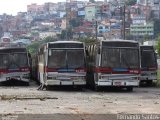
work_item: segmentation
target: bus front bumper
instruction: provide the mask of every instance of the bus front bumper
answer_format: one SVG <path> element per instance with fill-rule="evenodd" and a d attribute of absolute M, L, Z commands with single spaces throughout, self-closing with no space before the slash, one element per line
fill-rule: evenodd
<path fill-rule="evenodd" d="M 157 76 L 151 76 L 148 75 L 144 76 L 140 76 L 140 80 L 145 81 L 143 80 L 147 81 L 146 80 L 148 81 L 149 80 L 157 80 Z"/>
<path fill-rule="evenodd" d="M 86 81 L 84 80 L 79 81 L 81 80 L 78 81 L 69 81 L 65 80 L 67 81 L 57 80 L 47 80 L 45 83 L 45 85 L 54 85 L 52 86 L 56 85 L 60 86 L 58 85 L 71 85 L 69 86 L 76 85 L 86 85 Z"/>
<path fill-rule="evenodd" d="M 117 86 L 121 87 L 130 86 L 139 86 L 139 80 L 126 80 L 128 81 L 122 80 L 107 80 L 105 81 L 100 81 L 96 82 L 96 85 L 99 86 Z"/>
<path fill-rule="evenodd" d="M 30 75 L 28 72 L 20 73 L 16 73 L 18 72 L 14 73 L 4 74 L 0 76 L 0 82 L 10 81 L 14 80 L 12 81 L 16 80 L 18 81 L 29 82 L 30 80 Z"/>

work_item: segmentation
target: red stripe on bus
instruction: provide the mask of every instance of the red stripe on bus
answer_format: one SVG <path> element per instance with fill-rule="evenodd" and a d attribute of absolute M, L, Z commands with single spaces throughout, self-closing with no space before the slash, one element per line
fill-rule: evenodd
<path fill-rule="evenodd" d="M 29 72 L 30 70 L 30 68 L 28 67 L 22 67 L 24 68 L 20 68 L 20 72 Z"/>
<path fill-rule="evenodd" d="M 45 72 L 57 72 L 57 69 L 55 68 L 51 68 L 45 67 Z"/>
<path fill-rule="evenodd" d="M 0 74 L 9 73 L 9 71 L 8 70 L 0 69 Z"/>
<path fill-rule="evenodd" d="M 95 68 L 94 71 L 98 73 L 102 73 L 115 74 L 140 74 L 141 72 L 141 70 L 139 69 L 130 69 L 127 71 L 113 71 L 112 68 L 102 68 L 98 67 L 100 68 Z"/>
<path fill-rule="evenodd" d="M 74 70 L 77 72 L 86 72 L 87 71 L 86 68 L 78 68 Z"/>

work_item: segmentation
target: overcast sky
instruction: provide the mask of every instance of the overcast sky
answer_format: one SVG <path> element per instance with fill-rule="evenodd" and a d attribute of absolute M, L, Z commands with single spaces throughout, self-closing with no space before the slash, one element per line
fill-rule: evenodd
<path fill-rule="evenodd" d="M 12 15 L 10 14 L 15 15 L 18 13 L 16 12 L 26 12 L 27 10 L 27 5 L 31 4 L 32 3 L 37 3 L 39 5 L 44 4 L 46 2 L 52 2 L 56 3 L 59 2 L 63 2 L 67 0 L 0 0 L 0 14 L 6 13 Z M 76 0 L 79 1 L 90 1 L 88 0 Z M 97 1 L 104 1 L 102 0 L 94 0 Z"/>
<path fill-rule="evenodd" d="M 9 14 L 16 15 L 18 11 L 19 12 L 22 12 L 27 11 L 27 5 L 32 4 L 30 3 L 35 3 L 39 4 L 39 5 L 44 3 L 47 2 L 53 2 L 57 3 L 55 2 L 61 2 L 66 0 L 0 0 L 0 14 L 6 13 Z"/>

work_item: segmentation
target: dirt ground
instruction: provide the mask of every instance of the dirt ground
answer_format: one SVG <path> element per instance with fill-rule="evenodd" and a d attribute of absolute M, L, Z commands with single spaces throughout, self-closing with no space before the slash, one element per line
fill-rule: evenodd
<path fill-rule="evenodd" d="M 101 90 L 100 92 L 96 92 L 88 89 L 79 90 L 75 90 L 63 88 L 60 88 L 48 91 L 45 90 L 41 91 L 37 91 L 38 85 L 32 85 L 28 87 L 24 86 L 9 87 L 9 86 L 3 87 L 5 86 L 0 86 L 0 114 L 11 115 L 33 114 L 46 115 L 61 115 L 63 120 L 64 115 L 71 115 L 74 120 L 74 116 L 76 118 L 78 117 L 73 115 L 82 115 L 83 117 L 87 115 L 91 117 L 88 117 L 91 119 L 98 118 L 94 115 L 99 115 L 99 117 L 103 117 L 102 120 L 105 118 L 106 119 L 106 115 L 129 114 L 160 114 L 160 88 L 155 88 L 151 87 L 149 88 L 145 87 L 139 88 L 134 88 L 133 92 L 128 92 L 124 90 Z M 70 116 L 69 116 L 68 120 L 70 120 Z M 79 120 L 82 120 L 81 116 Z M 117 119 L 116 116 L 113 117 Z M 64 118 L 67 120 L 67 117 Z"/>

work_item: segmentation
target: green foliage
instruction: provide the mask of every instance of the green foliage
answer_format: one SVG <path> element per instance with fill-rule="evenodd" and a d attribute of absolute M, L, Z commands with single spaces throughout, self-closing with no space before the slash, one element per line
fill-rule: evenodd
<path fill-rule="evenodd" d="M 61 34 L 57 36 L 60 37 L 58 38 L 65 40 L 72 39 L 73 34 L 71 29 L 67 30 L 66 32 L 66 30 L 62 30 Z"/>
<path fill-rule="evenodd" d="M 71 19 L 70 22 L 69 22 L 72 27 L 76 27 L 80 26 L 81 22 L 79 19 Z"/>
<path fill-rule="evenodd" d="M 160 54 L 160 34 L 157 39 L 158 42 L 156 48 L 159 56 Z"/>
<path fill-rule="evenodd" d="M 92 44 L 97 42 L 96 39 L 88 38 L 81 38 L 79 39 L 78 40 L 78 41 L 83 42 L 87 45 Z"/>
<path fill-rule="evenodd" d="M 41 41 L 37 41 L 28 46 L 27 45 L 27 50 L 32 54 L 36 53 L 41 45 L 47 43 L 47 42 L 51 42 L 56 41 L 55 38 L 54 38 L 50 36 L 49 36 L 45 38 Z"/>
<path fill-rule="evenodd" d="M 125 3 L 126 5 L 131 6 L 136 4 L 137 0 L 126 0 Z"/>

